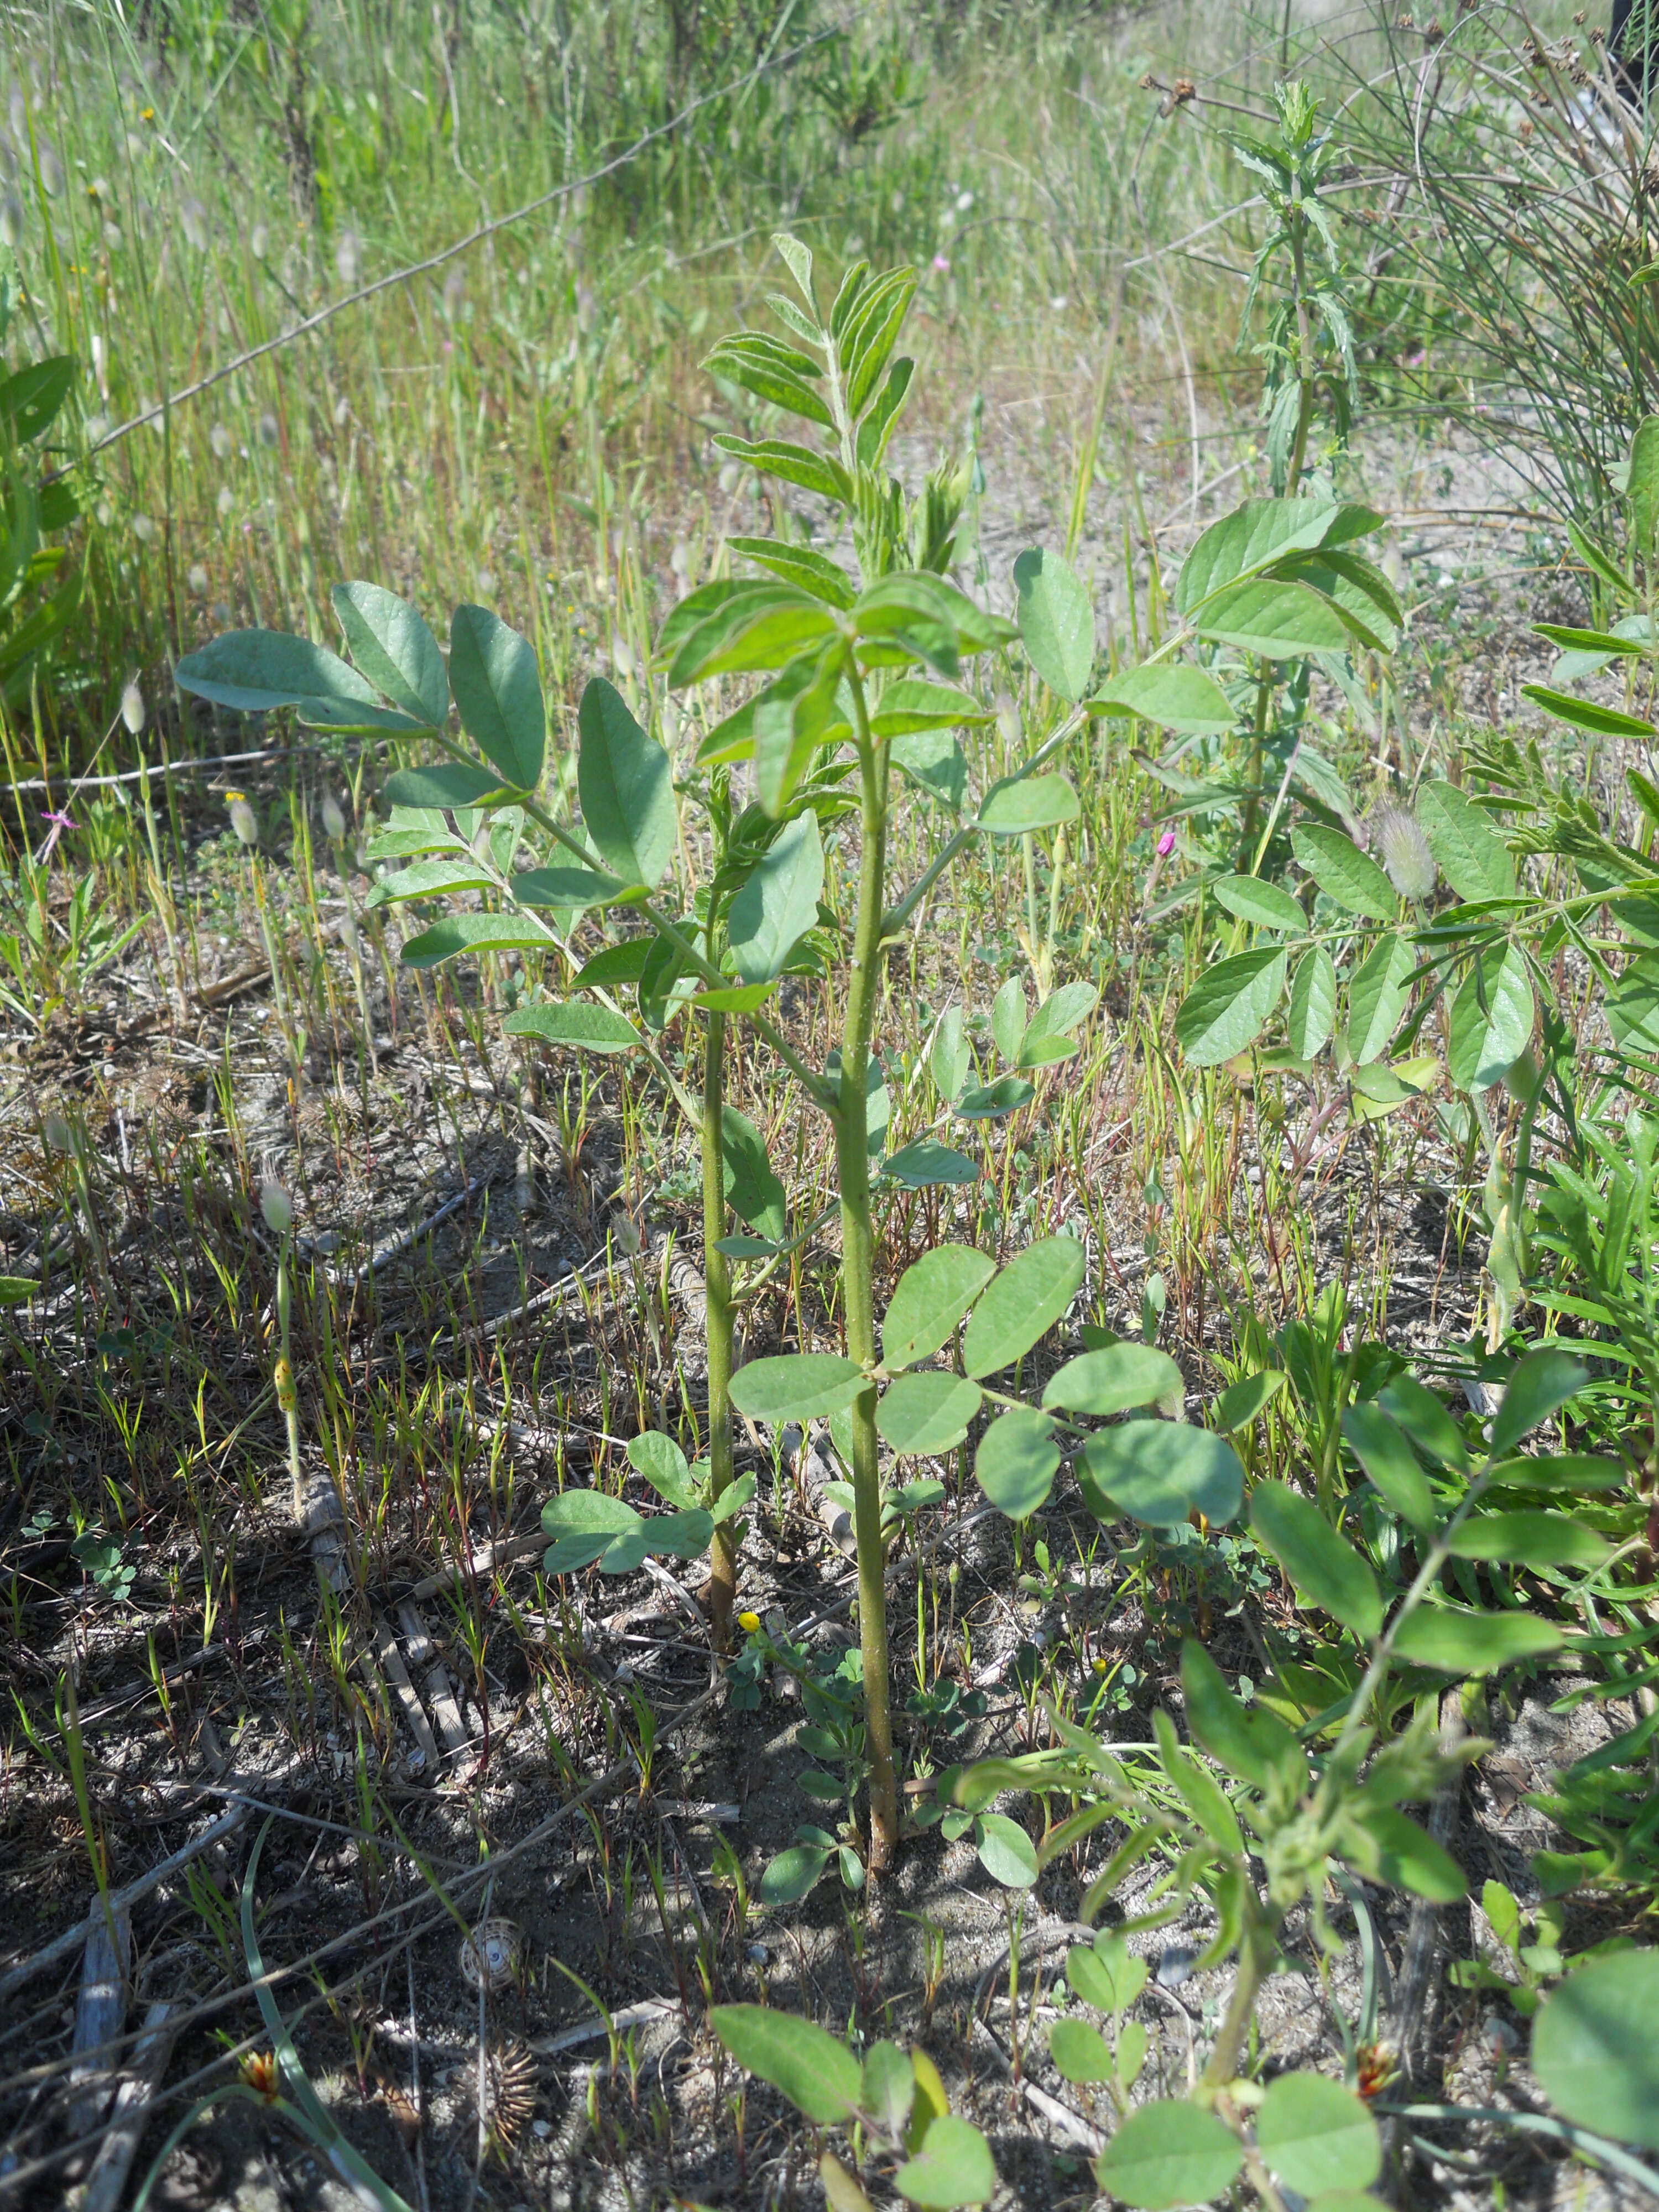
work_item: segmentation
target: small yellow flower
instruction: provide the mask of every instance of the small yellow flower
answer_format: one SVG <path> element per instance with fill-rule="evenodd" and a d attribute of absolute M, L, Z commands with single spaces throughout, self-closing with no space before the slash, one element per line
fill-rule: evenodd
<path fill-rule="evenodd" d="M 747 1633 L 752 1634 L 757 1632 L 761 1626 L 761 1620 L 758 1615 L 749 1610 L 738 1614 L 738 1625 Z"/>
<path fill-rule="evenodd" d="M 153 107 L 147 107 L 141 112 L 141 120 L 147 123 L 153 122 L 155 118 L 155 111 Z"/>
<path fill-rule="evenodd" d="M 1103 1656 L 1097 1655 L 1091 1662 L 1092 1671 L 1097 1676 L 1104 1675 L 1107 1671 L 1108 1662 Z"/>

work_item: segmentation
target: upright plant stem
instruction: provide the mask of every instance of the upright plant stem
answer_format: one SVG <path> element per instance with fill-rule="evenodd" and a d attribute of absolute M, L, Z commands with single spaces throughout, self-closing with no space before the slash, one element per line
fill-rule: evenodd
<path fill-rule="evenodd" d="M 732 1481 L 733 1465 L 730 1388 L 733 1351 L 733 1314 L 729 1264 L 716 1246 L 726 1232 L 722 1140 L 725 1015 L 711 1011 L 708 1016 L 701 1140 L 707 1322 L 708 1452 L 711 1499 L 719 1499 Z M 710 1611 L 716 1648 L 728 1648 L 737 1572 L 735 1530 L 730 1520 L 717 1526 L 711 1546 Z"/>
<path fill-rule="evenodd" d="M 866 1084 L 879 984 L 879 951 L 884 890 L 886 817 L 885 764 L 872 741 L 860 677 L 850 652 L 848 658 L 860 776 L 862 849 L 853 957 L 847 995 L 836 1127 L 842 1235 L 842 1277 L 848 1356 L 864 1365 L 875 1363 L 876 1340 Z M 885 1868 L 897 1843 L 898 1815 L 889 1698 L 889 1659 L 884 1597 L 881 1486 L 878 1456 L 875 1385 L 862 1389 L 851 1409 L 853 1479 L 871 1814 L 870 1867 L 877 1874 Z"/>

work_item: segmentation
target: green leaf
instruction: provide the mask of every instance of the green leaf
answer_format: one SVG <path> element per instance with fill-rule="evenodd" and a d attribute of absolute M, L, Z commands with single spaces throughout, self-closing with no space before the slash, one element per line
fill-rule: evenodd
<path fill-rule="evenodd" d="M 1491 1449 L 1493 1458 L 1500 1458 L 1582 1389 L 1589 1380 L 1588 1370 L 1570 1354 L 1546 1346 L 1526 1354 L 1510 1377 L 1500 1408 L 1492 1425 Z"/>
<path fill-rule="evenodd" d="M 774 440 L 750 441 L 729 434 L 717 434 L 712 441 L 719 451 L 838 504 L 850 507 L 854 497 L 853 481 L 839 463 L 798 444 Z"/>
<path fill-rule="evenodd" d="M 397 771 L 388 779 L 382 795 L 393 808 L 453 810 L 470 807 L 499 798 L 504 790 L 498 775 L 470 763 L 450 761 L 423 767 Z"/>
<path fill-rule="evenodd" d="M 1520 1613 L 1491 1614 L 1444 1604 L 1421 1606 L 1401 1623 L 1395 1633 L 1393 1649 L 1396 1657 L 1455 1675 L 1483 1675 L 1519 1661 L 1559 1650 L 1565 1638 L 1558 1623 Z"/>
<path fill-rule="evenodd" d="M 446 915 L 404 943 L 400 957 L 404 965 L 427 969 L 462 955 L 494 951 L 550 950 L 553 941 L 544 929 L 532 921 L 507 914 Z"/>
<path fill-rule="evenodd" d="M 1179 1403 L 1184 1387 L 1181 1369 L 1170 1357 L 1150 1346 L 1127 1340 L 1073 1358 L 1051 1378 L 1043 1391 L 1042 1405 L 1092 1416 L 1104 1417 L 1170 1400 Z"/>
<path fill-rule="evenodd" d="M 1077 793 L 1063 775 L 1053 773 L 1020 779 L 1006 779 L 993 787 L 981 807 L 976 825 L 988 835 L 1010 837 L 1061 826 L 1077 819 L 1080 811 Z"/>
<path fill-rule="evenodd" d="M 1533 2071 L 1552 2105 L 1569 2120 L 1616 2141 L 1659 2149 L 1659 1952 L 1646 1948 L 1618 1952 L 1575 1971 L 1546 1997 L 1532 2029 L 1530 2058 Z"/>
<path fill-rule="evenodd" d="M 378 880 L 363 902 L 369 909 L 418 897 L 445 896 L 465 891 L 489 890 L 492 880 L 470 856 L 463 860 L 441 860 L 410 865 Z"/>
<path fill-rule="evenodd" d="M 1204 606 L 1194 622 L 1199 635 L 1273 659 L 1300 658 L 1314 653 L 1346 652 L 1349 643 L 1349 629 L 1335 606 L 1321 593 L 1303 583 L 1261 577 L 1231 586 Z"/>
<path fill-rule="evenodd" d="M 1340 832 L 1322 824 L 1298 824 L 1291 832 L 1292 849 L 1300 866 L 1338 905 L 1348 911 L 1382 921 L 1393 921 L 1398 912 L 1398 898 L 1383 869 Z"/>
<path fill-rule="evenodd" d="M 989 1502 L 1009 1518 L 1023 1522 L 1047 1503 L 1061 1459 L 1050 1420 L 1029 1407 L 1017 1407 L 1002 1413 L 987 1430 L 979 1444 L 975 1458 L 975 1477 Z"/>
<path fill-rule="evenodd" d="M 981 2132 L 970 2123 L 951 2115 L 933 2120 L 915 2155 L 901 2164 L 892 2177 L 892 2185 L 909 2203 L 950 2212 L 950 2208 L 987 2204 L 995 2193 L 999 2181 L 990 2150 Z"/>
<path fill-rule="evenodd" d="M 1080 2086 L 1107 2083 L 1115 2079 L 1115 2058 L 1099 2030 L 1076 2018 L 1063 2018 L 1055 2021 L 1049 2031 L 1049 2050 L 1054 2066 L 1065 2080 Z"/>
<path fill-rule="evenodd" d="M 822 847 L 817 817 L 809 810 L 795 817 L 781 830 L 732 900 L 727 916 L 729 945 L 738 973 L 748 982 L 769 982 L 781 975 L 799 939 L 816 924 L 823 878 Z"/>
<path fill-rule="evenodd" d="M 1651 722 L 1536 683 L 1521 685 L 1521 696 L 1555 719 L 1594 734 L 1632 737 L 1648 741 L 1656 734 Z"/>
<path fill-rule="evenodd" d="M 1437 1511 L 1428 1481 L 1406 1435 L 1378 1405 L 1362 1402 L 1347 1407 L 1341 1415 L 1341 1432 L 1379 1493 L 1420 1535 L 1431 1536 L 1437 1525 Z"/>
<path fill-rule="evenodd" d="M 877 1407 L 876 1424 L 878 1433 L 898 1455 L 935 1455 L 949 1451 L 963 1442 L 983 1399 L 979 1386 L 947 1372 L 928 1370 L 900 1376 L 885 1392 Z"/>
<path fill-rule="evenodd" d="M 1372 563 L 1354 553 L 1322 549 L 1316 554 L 1297 556 L 1275 569 L 1275 574 L 1291 574 L 1328 596 L 1345 617 L 1351 633 L 1361 642 L 1381 653 L 1391 653 L 1396 649 L 1405 616 L 1388 577 Z"/>
<path fill-rule="evenodd" d="M 1257 1485 L 1251 1499 L 1250 1522 L 1253 1533 L 1279 1561 L 1300 1592 L 1367 1643 L 1382 1626 L 1382 1599 L 1376 1577 L 1367 1562 L 1334 1529 L 1316 1505 L 1283 1483 L 1270 1481 Z"/>
<path fill-rule="evenodd" d="M 1419 1451 L 1443 1466 L 1466 1471 L 1469 1464 L 1468 1450 L 1460 1429 L 1443 1402 L 1407 1370 L 1395 1375 L 1379 1395 L 1377 1403 L 1405 1431 Z"/>
<path fill-rule="evenodd" d="M 902 356 L 891 362 L 880 392 L 859 427 L 855 443 L 856 458 L 861 468 L 875 471 L 884 455 L 915 371 L 914 360 Z"/>
<path fill-rule="evenodd" d="M 1023 1077 L 1009 1073 L 986 1086 L 970 1088 L 963 1091 L 956 1103 L 955 1110 L 959 1118 L 969 1120 L 993 1120 L 1005 1117 L 1028 1104 L 1035 1095 L 1033 1085 Z"/>
<path fill-rule="evenodd" d="M 1277 1717 L 1258 1704 L 1244 1705 L 1228 1686 L 1216 1663 L 1201 1644 L 1191 1638 L 1183 1640 L 1181 1673 L 1187 1723 L 1194 1739 L 1236 1778 L 1266 1791 L 1278 1778 L 1306 1780 L 1307 1762 L 1293 1735 Z"/>
<path fill-rule="evenodd" d="M 1437 1903 L 1455 1903 L 1467 1893 L 1467 1882 L 1455 1859 L 1415 1822 L 1393 1805 L 1362 1798 L 1349 1802 L 1340 1829 L 1340 1855 L 1370 1881 L 1405 1890 Z"/>
<path fill-rule="evenodd" d="M 1111 2138 L 1094 2168 L 1100 2187 L 1139 2212 L 1175 2212 L 1173 2209 L 1204 2203 L 1228 2191 L 1242 2167 L 1243 2153 L 1237 2140 L 1222 2120 L 1182 2100 L 1158 2100 L 1135 2109 Z"/>
<path fill-rule="evenodd" d="M 335 585 L 330 597 L 356 666 L 374 687 L 404 713 L 436 730 L 442 730 L 447 720 L 449 690 L 442 653 L 431 630 L 416 608 L 380 586 L 366 581 Z"/>
<path fill-rule="evenodd" d="M 883 2041 L 871 2047 L 864 2058 L 861 2109 L 874 2119 L 881 2131 L 891 2140 L 902 2137 L 915 2100 L 916 2080 L 909 2058 L 896 2045 Z"/>
<path fill-rule="evenodd" d="M 1175 1036 L 1189 1064 L 1200 1067 L 1221 1064 L 1246 1049 L 1263 1030 L 1283 991 L 1287 963 L 1284 951 L 1273 946 L 1259 946 L 1218 962 L 1205 972 L 1177 1010 Z"/>
<path fill-rule="evenodd" d="M 1002 1370 L 1027 1352 L 1065 1312 L 1084 1281 L 1086 1259 L 1080 1242 L 1069 1237 L 1054 1237 L 1030 1245 L 1000 1272 L 977 1304 L 964 1332 L 963 1351 L 964 1370 L 970 1376 L 981 1377 Z"/>
<path fill-rule="evenodd" d="M 684 1510 L 694 1510 L 699 1503 L 689 1467 L 678 1443 L 663 1431 L 646 1431 L 630 1438 L 626 1448 L 629 1462 L 672 1505 Z"/>
<path fill-rule="evenodd" d="M 1489 817 L 1465 793 L 1442 779 L 1432 779 L 1420 786 L 1415 811 L 1439 870 L 1462 901 L 1473 902 L 1513 897 L 1516 884 L 1514 859 Z"/>
<path fill-rule="evenodd" d="M 782 812 L 805 775 L 816 749 L 836 735 L 842 726 L 838 696 L 840 655 L 832 652 L 799 657 L 756 703 L 753 725 L 757 790 L 763 805 L 774 817 Z"/>
<path fill-rule="evenodd" d="M 1090 702 L 1091 712 L 1127 714 L 1178 733 L 1220 734 L 1232 731 L 1240 718 L 1218 684 L 1210 676 L 1186 664 L 1159 665 L 1118 673 Z"/>
<path fill-rule="evenodd" d="M 518 789 L 533 790 L 540 780 L 545 750 L 545 715 L 535 653 L 527 641 L 486 609 L 463 604 L 452 615 L 449 682 L 463 726 L 507 784 Z"/>
<path fill-rule="evenodd" d="M 1257 2113 L 1255 2127 L 1257 2147 L 1268 2166 L 1285 2186 L 1306 2198 L 1328 2190 L 1364 2190 L 1378 2177 L 1382 2166 L 1382 2142 L 1376 2120 L 1364 2101 L 1338 2082 L 1310 2072 L 1282 2075 L 1270 2083 Z"/>
<path fill-rule="evenodd" d="M 513 894 L 519 903 L 540 908 L 580 910 L 589 906 L 610 902 L 627 889 L 614 878 L 580 867 L 560 866 L 518 872 L 513 878 Z"/>
<path fill-rule="evenodd" d="M 9 426 L 12 435 L 21 444 L 40 435 L 53 421 L 72 386 L 76 364 L 75 356 L 64 354 L 27 363 L 0 382 L 0 422 Z"/>
<path fill-rule="evenodd" d="M 733 536 L 725 539 L 729 550 L 764 567 L 783 580 L 843 611 L 850 609 L 857 598 L 856 586 L 838 563 L 811 548 L 788 540 Z"/>
<path fill-rule="evenodd" d="M 984 724 L 994 719 L 994 709 L 961 688 L 914 678 L 900 678 L 886 687 L 874 706 L 869 720 L 872 734 L 879 738 L 890 738 L 927 731 Z"/>
<path fill-rule="evenodd" d="M 39 1279 L 9 1275 L 0 1275 L 0 1308 L 11 1308 L 26 1304 L 39 1293 L 41 1286 Z"/>
<path fill-rule="evenodd" d="M 867 1382 L 858 1364 L 838 1355 L 811 1353 L 769 1358 L 750 1362 L 738 1370 L 732 1381 L 732 1400 L 747 1417 L 776 1426 L 827 1417 L 850 1406 Z"/>
<path fill-rule="evenodd" d="M 1622 1052 L 1634 1055 L 1659 1055 L 1659 956 L 1645 953 L 1630 961 L 1603 1000 L 1603 1012 L 1616 1046 Z"/>
<path fill-rule="evenodd" d="M 1299 960 L 1292 982 L 1287 1016 L 1287 1042 L 1292 1055 L 1299 1060 L 1312 1060 L 1328 1042 L 1334 1027 L 1337 994 L 1337 976 L 1331 957 L 1322 945 L 1315 945 Z"/>
<path fill-rule="evenodd" d="M 603 1054 L 626 1051 L 641 1042 L 640 1034 L 624 1017 L 609 1008 L 580 1002 L 558 1004 L 536 1004 L 517 1008 L 505 1018 L 502 1027 L 507 1035 L 533 1036 L 545 1043 Z"/>
<path fill-rule="evenodd" d="M 967 760 L 957 743 L 945 728 L 935 728 L 892 738 L 889 745 L 892 758 L 908 777 L 929 795 L 959 814 L 966 794 L 969 774 Z"/>
<path fill-rule="evenodd" d="M 585 687 L 579 710 L 580 745 L 578 781 L 584 828 L 606 866 L 624 883 L 653 888 L 661 878 L 673 851 L 677 829 L 671 764 L 666 752 L 641 730 L 619 694 L 605 678 L 595 678 Z"/>
<path fill-rule="evenodd" d="M 1025 1055 L 1037 1046 L 1065 1038 L 1092 1012 L 1100 997 L 1097 986 L 1075 981 L 1052 992 L 1037 1008 L 1024 1030 L 1020 1046 L 1022 1065 Z"/>
<path fill-rule="evenodd" d="M 704 359 L 702 367 L 711 374 L 743 386 L 772 404 L 803 416 L 823 427 L 834 428 L 835 419 L 828 404 L 809 380 L 822 378 L 822 367 L 811 358 L 764 332 L 743 332 L 722 339 Z"/>
<path fill-rule="evenodd" d="M 1600 1455 L 1573 1453 L 1547 1455 L 1530 1455 L 1498 1462 L 1492 1468 L 1492 1481 L 1507 1488 L 1532 1488 L 1559 1492 L 1592 1492 L 1622 1487 L 1631 1480 L 1630 1471 L 1620 1461 Z"/>
<path fill-rule="evenodd" d="M 1380 938 L 1352 977 L 1349 989 L 1348 1050 L 1356 1066 L 1362 1068 L 1383 1054 L 1406 1008 L 1416 963 L 1411 946 L 1400 933 L 1390 933 Z"/>
<path fill-rule="evenodd" d="M 1502 1079 L 1529 1043 L 1536 1016 L 1528 961 L 1517 945 L 1498 949 L 1493 948 L 1477 955 L 1450 1008 L 1447 1067 L 1452 1083 L 1466 1091 L 1487 1090 Z"/>
<path fill-rule="evenodd" d="M 1112 2016 L 1123 2013 L 1137 2000 L 1148 1978 L 1149 1965 L 1145 1957 L 1131 1953 L 1124 1936 L 1103 1930 L 1096 1936 L 1091 1947 L 1074 1946 L 1067 1953 L 1066 1972 L 1067 1983 L 1076 1995 L 1084 2002 Z"/>
<path fill-rule="evenodd" d="M 1018 1889 L 1033 1887 L 1037 1878 L 1038 1869 L 1036 1849 L 1028 1832 L 1010 1817 L 989 1812 L 979 1816 L 974 1825 L 979 1860 L 994 1879 L 1004 1887 Z"/>
<path fill-rule="evenodd" d="M 1206 528 L 1194 545 L 1181 569 L 1176 592 L 1176 611 L 1186 616 L 1209 594 L 1288 554 L 1319 546 L 1335 533 L 1334 526 L 1348 510 L 1301 498 L 1249 499 Z"/>
<path fill-rule="evenodd" d="M 992 1039 L 1001 1059 L 1012 1063 L 1017 1058 L 1028 1018 L 1027 1002 L 1018 975 L 1010 975 L 999 988 L 994 999 L 991 1014 Z"/>
<path fill-rule="evenodd" d="M 1199 1511 L 1212 1526 L 1223 1526 L 1237 1517 L 1243 1498 L 1243 1468 L 1236 1453 L 1222 1437 L 1189 1424 L 1144 1419 L 1128 1421 L 1100 1432 L 1091 1439 L 1079 1468 L 1079 1481 L 1090 1511 L 1103 1522 L 1125 1515 L 1152 1527 L 1170 1527 L 1186 1521 L 1192 1511 Z"/>
<path fill-rule="evenodd" d="M 887 1157 L 881 1164 L 880 1173 L 912 1189 L 943 1186 L 968 1187 L 977 1182 L 980 1170 L 969 1158 L 932 1139 L 921 1139 Z"/>
<path fill-rule="evenodd" d="M 858 2110 L 862 2090 L 862 2069 L 845 2045 L 802 2018 L 760 2005 L 713 2007 L 708 2017 L 720 2041 L 742 2067 L 781 2091 L 806 2118 L 821 2126 L 843 2124 Z"/>
<path fill-rule="evenodd" d="M 1250 876 L 1224 875 L 1213 878 L 1207 886 L 1210 894 L 1227 912 L 1259 927 L 1304 933 L 1308 927 L 1307 917 L 1299 903 L 1281 889 Z"/>
<path fill-rule="evenodd" d="M 1509 1561 L 1543 1572 L 1563 1567 L 1595 1569 L 1607 1563 L 1612 1547 L 1597 1533 L 1571 1516 L 1542 1510 L 1518 1510 L 1481 1513 L 1463 1522 L 1450 1543 L 1454 1556 L 1467 1559 Z"/>
<path fill-rule="evenodd" d="M 763 1237 L 775 1243 L 784 1238 L 787 1227 L 787 1196 L 783 1185 L 770 1166 L 763 1135 L 756 1124 L 739 1110 L 726 1102 L 721 1113 L 721 1139 L 726 1197 L 734 1212 Z"/>
<path fill-rule="evenodd" d="M 895 1372 L 930 1357 L 949 1341 L 957 1324 L 997 1271 L 994 1261 L 969 1246 L 946 1243 L 926 1253 L 906 1271 L 894 1291 L 883 1326 L 884 1362 Z"/>
<path fill-rule="evenodd" d="M 1036 673 L 1059 696 L 1074 703 L 1083 699 L 1092 669 L 1096 647 L 1095 615 L 1089 591 L 1070 566 L 1056 553 L 1033 548 L 1018 556 L 1013 566 L 1013 577 L 1018 597 L 1018 617 L 1022 642 Z"/>
<path fill-rule="evenodd" d="M 1630 447 L 1626 486 L 1626 498 L 1629 512 L 1632 547 L 1644 562 L 1653 562 L 1656 553 L 1656 533 L 1659 532 L 1659 416 L 1649 414 L 1638 423 Z"/>
<path fill-rule="evenodd" d="M 333 653 L 291 634 L 249 628 L 225 634 L 178 662 L 174 678 L 181 688 L 224 706 L 245 712 L 265 711 L 314 699 L 333 700 L 350 708 L 374 708 L 378 696 L 363 677 Z"/>
<path fill-rule="evenodd" d="M 544 1531 L 554 1540 L 544 1560 L 548 1573 L 569 1573 L 605 1559 L 609 1553 L 621 1558 L 630 1553 L 644 1527 L 642 1517 L 623 1500 L 592 1489 L 573 1489 L 560 1493 L 544 1504 L 540 1519 Z M 642 1543 L 630 1563 L 635 1566 L 645 1553 Z"/>
<path fill-rule="evenodd" d="M 775 1908 L 794 1904 L 807 1895 L 823 1875 L 833 1852 L 833 1847 L 799 1844 L 786 1849 L 770 1861 L 762 1874 L 757 1893 L 762 1904 Z"/>
<path fill-rule="evenodd" d="M 1283 1369 L 1268 1369 L 1238 1379 L 1218 1397 L 1210 1411 L 1217 1432 L 1230 1435 L 1251 1425 L 1283 1389 L 1288 1378 Z"/>

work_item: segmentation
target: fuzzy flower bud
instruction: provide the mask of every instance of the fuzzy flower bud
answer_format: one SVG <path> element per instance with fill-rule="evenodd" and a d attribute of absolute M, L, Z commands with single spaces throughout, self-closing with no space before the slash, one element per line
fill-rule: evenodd
<path fill-rule="evenodd" d="M 59 1154 L 68 1154 L 73 1148 L 73 1133 L 67 1120 L 61 1113 L 52 1111 L 44 1117 L 42 1133 L 46 1145 L 51 1151 Z"/>
<path fill-rule="evenodd" d="M 253 809 L 244 794 L 239 792 L 232 792 L 227 794 L 231 826 L 238 839 L 246 846 L 257 847 L 259 842 L 259 831 L 258 819 Z"/>
<path fill-rule="evenodd" d="M 293 1208 L 290 1198 L 280 1182 L 270 1176 L 261 1179 L 259 1193 L 260 1210 L 267 1227 L 274 1235 L 287 1236 L 293 1225 Z"/>
<path fill-rule="evenodd" d="M 143 732 L 146 720 L 146 705 L 136 675 L 125 685 L 120 700 L 120 716 L 129 733 L 136 737 Z"/>
<path fill-rule="evenodd" d="M 319 816 L 324 832 L 330 842 L 337 845 L 343 843 L 347 833 L 347 822 L 338 800 L 332 792 L 325 790 L 319 802 Z"/>
<path fill-rule="evenodd" d="M 1436 865 L 1427 839 L 1414 816 L 1407 809 L 1387 806 L 1376 811 L 1370 823 L 1370 839 L 1377 857 L 1398 895 L 1416 903 L 1431 896 L 1437 881 Z"/>

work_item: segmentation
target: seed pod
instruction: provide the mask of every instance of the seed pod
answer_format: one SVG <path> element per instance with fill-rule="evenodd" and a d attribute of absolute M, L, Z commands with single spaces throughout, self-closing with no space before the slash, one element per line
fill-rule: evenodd
<path fill-rule="evenodd" d="M 347 821 L 338 801 L 332 792 L 325 790 L 320 797 L 319 812 L 325 835 L 331 843 L 338 845 L 343 842 L 347 834 Z"/>
<path fill-rule="evenodd" d="M 259 1194 L 260 1211 L 268 1228 L 276 1235 L 286 1236 L 292 1229 L 294 1215 L 291 1199 L 283 1186 L 274 1176 L 264 1176 L 261 1182 Z"/>
<path fill-rule="evenodd" d="M 143 731 L 146 720 L 146 704 L 136 675 L 125 685 L 120 700 L 120 714 L 122 720 L 130 734 L 137 736 Z"/>
<path fill-rule="evenodd" d="M 73 1133 L 68 1121 L 61 1113 L 52 1111 L 44 1117 L 42 1133 L 46 1145 L 51 1151 L 59 1154 L 68 1154 L 73 1149 Z"/>
<path fill-rule="evenodd" d="M 278 1408 L 285 1416 L 298 1410 L 297 1393 L 291 1365 L 286 1358 L 279 1356 L 273 1369 L 273 1385 Z"/>
<path fill-rule="evenodd" d="M 257 847 L 259 842 L 259 831 L 257 816 L 245 795 L 238 791 L 228 794 L 231 826 L 239 840 L 249 848 Z"/>

